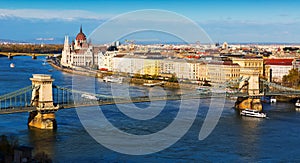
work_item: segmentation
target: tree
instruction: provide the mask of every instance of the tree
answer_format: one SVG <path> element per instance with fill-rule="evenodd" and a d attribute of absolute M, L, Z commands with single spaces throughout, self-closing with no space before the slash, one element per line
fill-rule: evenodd
<path fill-rule="evenodd" d="M 18 146 L 18 139 L 16 137 L 12 136 L 8 137 L 4 135 L 1 135 L 0 138 L 0 154 L 2 154 L 6 160 L 12 160 L 13 158 L 13 154 L 14 148 Z"/>
<path fill-rule="evenodd" d="M 40 152 L 38 153 L 34 156 L 34 160 L 37 162 L 42 163 L 52 163 L 53 162 L 51 158 L 44 152 Z"/>
<path fill-rule="evenodd" d="M 298 88 L 300 85 L 300 74 L 298 69 L 294 69 L 294 68 L 290 70 L 288 75 L 284 75 L 282 80 L 284 85 L 291 87 L 293 87 Z"/>
<path fill-rule="evenodd" d="M 173 76 L 167 80 L 170 82 L 176 82 L 177 84 L 178 80 L 177 77 L 175 75 L 171 75 Z"/>

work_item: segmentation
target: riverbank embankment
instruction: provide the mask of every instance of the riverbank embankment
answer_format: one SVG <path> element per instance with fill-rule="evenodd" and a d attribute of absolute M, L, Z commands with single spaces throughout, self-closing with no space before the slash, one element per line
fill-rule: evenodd
<path fill-rule="evenodd" d="M 196 89 L 198 85 L 197 84 L 185 83 L 171 82 L 167 81 L 155 80 L 143 79 L 126 76 L 121 76 L 125 78 L 124 81 L 133 84 L 140 85 L 144 85 L 144 83 L 164 83 L 159 85 L 167 88 L 180 89 Z M 112 75 L 111 73 L 100 72 L 96 70 L 91 70 L 79 67 L 75 69 L 66 68 L 61 66 L 60 67 L 58 61 L 48 60 L 48 63 L 54 68 L 60 71 L 72 74 L 94 77 L 98 78 L 102 78 L 106 76 Z M 118 75 L 114 74 L 113 75 L 117 75 L 116 76 Z"/>

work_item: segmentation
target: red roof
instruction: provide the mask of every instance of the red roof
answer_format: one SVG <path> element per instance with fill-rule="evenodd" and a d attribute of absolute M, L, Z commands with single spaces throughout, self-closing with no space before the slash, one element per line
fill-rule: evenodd
<path fill-rule="evenodd" d="M 86 40 L 86 36 L 82 31 L 82 25 L 80 28 L 80 32 L 77 34 L 76 38 L 77 42 L 79 40 Z"/>
<path fill-rule="evenodd" d="M 264 63 L 267 65 L 292 65 L 293 59 L 264 59 Z"/>
<path fill-rule="evenodd" d="M 76 40 L 86 40 L 86 37 L 84 33 L 78 33 L 77 37 L 76 35 Z"/>

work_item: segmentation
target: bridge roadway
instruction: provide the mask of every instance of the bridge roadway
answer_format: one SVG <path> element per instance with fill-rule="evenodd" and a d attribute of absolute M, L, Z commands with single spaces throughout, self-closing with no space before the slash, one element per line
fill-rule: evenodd
<path fill-rule="evenodd" d="M 77 108 L 80 107 L 98 106 L 105 105 L 119 104 L 134 103 L 146 102 L 157 101 L 181 100 L 195 99 L 214 98 L 235 97 L 252 97 L 248 95 L 243 93 L 226 94 L 224 93 L 204 94 L 198 93 L 196 94 L 190 94 L 180 95 L 180 94 L 164 96 L 153 96 L 150 98 L 147 96 L 140 97 L 122 98 L 119 97 L 117 98 L 98 100 L 88 100 L 82 101 L 76 102 L 78 101 L 73 101 L 62 103 L 55 103 L 55 105 L 59 105 L 59 109 Z M 17 113 L 28 112 L 36 110 L 36 108 L 31 106 L 22 107 L 16 106 L 18 107 L 13 107 L 1 108 L 0 110 L 0 114 L 6 114 Z M 287 92 L 285 93 L 279 93 L 273 92 L 275 93 L 270 93 L 264 94 L 267 96 L 272 96 L 293 95 L 300 96 L 300 92 L 295 93 L 291 94 Z M 255 95 L 255 97 L 259 97 L 264 96 L 263 94 L 258 94 L 260 95 Z"/>
<path fill-rule="evenodd" d="M 196 94 L 180 95 L 180 94 L 164 96 L 153 96 L 150 98 L 146 96 L 141 97 L 121 98 L 117 98 L 102 100 L 92 100 L 76 102 L 72 101 L 73 102 L 55 104 L 55 105 L 59 105 L 59 110 L 62 109 L 74 108 L 81 107 L 97 106 L 106 105 L 118 104 L 135 103 L 146 102 L 172 100 L 181 100 L 211 98 L 225 98 L 227 94 L 223 93 L 224 94 L 220 93 L 218 94 Z M 0 113 L 1 114 L 8 114 L 15 113 L 28 112 L 36 110 L 36 108 L 34 107 L 28 106 L 26 107 L 13 107 L 1 108 Z"/>
<path fill-rule="evenodd" d="M 54 54 L 49 54 L 35 53 L 28 53 L 14 52 L 0 52 L 0 55 L 9 57 L 20 56 L 29 56 L 33 57 L 44 56 L 51 56 Z"/>

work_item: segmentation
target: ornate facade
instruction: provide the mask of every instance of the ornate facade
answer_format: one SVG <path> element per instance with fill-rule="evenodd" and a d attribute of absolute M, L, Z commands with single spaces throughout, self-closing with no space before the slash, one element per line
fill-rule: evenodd
<path fill-rule="evenodd" d="M 80 27 L 80 31 L 77 35 L 75 41 L 72 41 L 71 45 L 70 43 L 69 45 L 69 37 L 65 36 L 64 48 L 63 48 L 61 61 L 61 65 L 65 67 L 75 68 L 76 67 L 90 67 L 97 68 L 98 64 L 98 57 L 101 53 L 100 48 L 94 47 L 91 44 L 87 42 L 86 36 L 82 31 L 82 27 Z"/>

